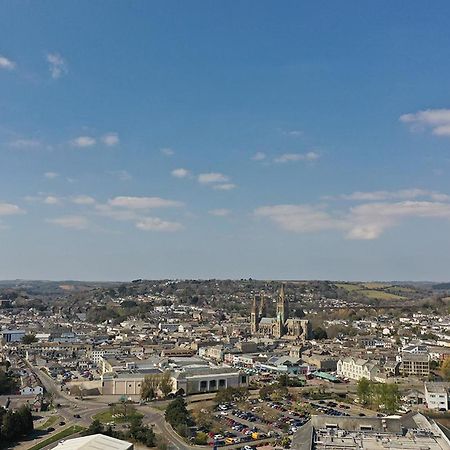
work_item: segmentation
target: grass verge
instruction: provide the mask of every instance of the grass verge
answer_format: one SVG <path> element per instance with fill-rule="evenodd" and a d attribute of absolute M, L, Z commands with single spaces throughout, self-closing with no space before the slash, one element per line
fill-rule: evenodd
<path fill-rule="evenodd" d="M 38 430 L 43 430 L 51 426 L 56 423 L 59 419 L 59 416 L 57 415 L 52 415 L 42 424 L 35 428 Z"/>
<path fill-rule="evenodd" d="M 40 450 L 48 445 L 58 441 L 64 438 L 73 435 L 85 429 L 78 425 L 72 425 L 46 439 L 31 447 L 27 450 Z"/>
<path fill-rule="evenodd" d="M 103 411 L 93 416 L 93 419 L 96 419 L 103 423 L 107 423 L 111 422 L 116 423 L 124 423 L 129 422 L 134 419 L 142 418 L 144 414 L 142 414 L 135 412 L 126 416 L 117 416 L 117 413 L 114 414 L 110 411 Z"/>

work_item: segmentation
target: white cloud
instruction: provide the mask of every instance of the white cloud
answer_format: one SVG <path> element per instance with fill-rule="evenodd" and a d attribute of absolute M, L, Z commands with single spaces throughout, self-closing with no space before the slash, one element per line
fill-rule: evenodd
<path fill-rule="evenodd" d="M 283 229 L 286 230 L 300 233 L 305 232 L 314 232 L 333 229 L 339 229 L 343 227 L 343 223 L 338 219 L 334 218 L 320 206 L 283 204 L 285 205 L 279 205 L 265 206 L 255 209 L 255 215 L 269 218 Z"/>
<path fill-rule="evenodd" d="M 0 216 L 4 216 L 15 215 L 20 214 L 24 212 L 20 207 L 14 204 L 8 203 L 4 203 L 0 202 Z"/>
<path fill-rule="evenodd" d="M 119 196 L 107 201 L 110 206 L 132 209 L 150 209 L 155 208 L 174 207 L 178 207 L 182 206 L 182 203 L 177 201 L 165 199 L 158 197 L 141 197 L 123 196 Z"/>
<path fill-rule="evenodd" d="M 44 173 L 44 177 L 48 179 L 54 179 L 60 176 L 59 175 L 58 173 L 49 171 Z"/>
<path fill-rule="evenodd" d="M 129 221 L 138 220 L 140 217 L 135 210 L 125 209 L 118 209 L 107 204 L 95 204 L 95 209 L 99 215 L 110 218 L 114 220 L 121 221 Z"/>
<path fill-rule="evenodd" d="M 404 221 L 414 218 L 443 219 L 450 220 L 450 203 L 435 201 L 414 201 L 409 200 L 397 202 L 382 202 L 361 204 L 342 211 L 327 210 L 324 205 L 276 205 L 260 207 L 255 210 L 255 216 L 266 217 L 275 223 L 283 230 L 299 233 L 316 232 L 330 230 L 340 231 L 349 239 L 370 240 L 378 238 L 387 230 L 399 225 Z"/>
<path fill-rule="evenodd" d="M 119 144 L 120 140 L 119 139 L 118 133 L 112 132 L 106 134 L 101 137 L 102 142 L 107 146 L 114 146 L 118 144 Z"/>
<path fill-rule="evenodd" d="M 318 159 L 319 159 L 320 155 L 317 153 L 313 151 L 304 154 L 300 153 L 287 153 L 283 154 L 273 160 L 277 163 L 285 163 L 289 162 L 306 161 L 314 161 Z"/>
<path fill-rule="evenodd" d="M 231 214 L 231 210 L 224 208 L 217 208 L 219 209 L 215 209 L 208 211 L 210 215 L 221 217 L 227 216 Z"/>
<path fill-rule="evenodd" d="M 1 55 L 0 56 L 0 69 L 12 70 L 15 69 L 16 65 L 16 63 L 9 59 Z"/>
<path fill-rule="evenodd" d="M 173 156 L 175 152 L 174 151 L 173 149 L 169 148 L 163 148 L 159 151 L 165 156 Z"/>
<path fill-rule="evenodd" d="M 420 198 L 429 198 L 436 201 L 445 201 L 450 200 L 450 196 L 436 191 L 432 191 L 418 188 L 411 188 L 409 189 L 405 189 L 394 191 L 386 191 L 382 190 L 378 191 L 370 191 L 366 192 L 362 191 L 357 191 L 350 194 L 345 194 L 337 197 L 341 199 L 355 201 L 372 201 L 395 200 L 410 200 Z M 333 197 L 328 197 L 328 199 L 333 199 Z"/>
<path fill-rule="evenodd" d="M 263 152 L 256 152 L 252 157 L 251 159 L 255 161 L 261 161 L 265 159 L 266 159 L 266 154 Z"/>
<path fill-rule="evenodd" d="M 223 183 L 221 184 L 217 184 L 212 186 L 212 188 L 216 190 L 220 190 L 227 191 L 235 189 L 237 187 L 236 184 L 230 183 Z"/>
<path fill-rule="evenodd" d="M 19 149 L 36 148 L 41 146 L 42 144 L 39 140 L 35 139 L 17 139 L 11 142 L 8 144 L 12 147 Z"/>
<path fill-rule="evenodd" d="M 385 230 L 397 225 L 404 219 L 411 218 L 439 218 L 450 219 L 450 204 L 440 202 L 418 201 L 403 201 L 405 202 L 387 203 L 374 203 L 359 205 L 351 209 L 349 217 L 349 229 L 346 237 L 353 239 L 374 239 L 379 237 Z"/>
<path fill-rule="evenodd" d="M 88 228 L 89 222 L 86 217 L 83 216 L 71 215 L 64 216 L 52 219 L 48 219 L 47 222 L 66 228 L 72 229 L 81 230 Z"/>
<path fill-rule="evenodd" d="M 185 178 L 189 176 L 190 174 L 189 170 L 182 168 L 179 168 L 172 170 L 171 174 L 173 177 L 180 178 Z"/>
<path fill-rule="evenodd" d="M 199 183 L 204 184 L 219 183 L 223 183 L 229 181 L 229 177 L 221 173 L 215 172 L 212 172 L 208 173 L 202 173 L 198 175 L 198 179 Z"/>
<path fill-rule="evenodd" d="M 287 136 L 294 137 L 298 137 L 303 135 L 303 131 L 294 129 L 295 130 L 283 130 L 282 133 Z"/>
<path fill-rule="evenodd" d="M 90 136 L 79 136 L 71 141 L 72 145 L 76 147 L 85 148 L 90 147 L 96 144 L 96 139 Z"/>
<path fill-rule="evenodd" d="M 145 217 L 136 222 L 136 227 L 141 230 L 146 231 L 172 232 L 178 231 L 183 229 L 183 225 L 177 222 L 168 221 L 155 217 Z"/>
<path fill-rule="evenodd" d="M 56 53 L 48 53 L 46 56 L 47 61 L 49 64 L 49 70 L 52 78 L 57 79 L 64 75 L 68 73 L 68 67 L 66 62 L 64 58 L 60 54 Z"/>
<path fill-rule="evenodd" d="M 76 204 L 81 205 L 92 205 L 96 203 L 96 201 L 93 197 L 86 195 L 79 195 L 71 198 L 71 201 Z"/>
<path fill-rule="evenodd" d="M 43 203 L 50 205 L 58 205 L 62 203 L 62 199 L 59 198 L 55 196 L 49 195 L 50 196 L 46 196 L 43 200 Z"/>
<path fill-rule="evenodd" d="M 437 136 L 450 136 L 450 124 L 445 124 L 447 125 L 440 125 L 433 129 L 432 133 Z"/>
<path fill-rule="evenodd" d="M 399 120 L 404 123 L 410 124 L 412 131 L 421 131 L 425 129 L 431 129 L 432 134 L 439 136 L 450 136 L 450 109 L 429 109 L 416 112 L 417 113 L 410 113 L 402 115 Z"/>
<path fill-rule="evenodd" d="M 128 181 L 132 179 L 133 178 L 131 174 L 128 171 L 124 170 L 119 170 L 115 171 L 110 171 L 107 173 L 116 177 L 121 181 Z"/>

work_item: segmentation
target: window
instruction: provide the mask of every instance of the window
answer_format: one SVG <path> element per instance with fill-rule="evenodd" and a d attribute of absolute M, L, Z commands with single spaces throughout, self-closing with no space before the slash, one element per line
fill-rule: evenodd
<path fill-rule="evenodd" d="M 220 379 L 219 382 L 219 387 L 225 387 L 226 385 L 226 380 L 224 379 Z"/>
<path fill-rule="evenodd" d="M 208 381 L 204 380 L 200 382 L 200 388 L 202 389 L 206 389 L 207 387 L 207 382 Z"/>

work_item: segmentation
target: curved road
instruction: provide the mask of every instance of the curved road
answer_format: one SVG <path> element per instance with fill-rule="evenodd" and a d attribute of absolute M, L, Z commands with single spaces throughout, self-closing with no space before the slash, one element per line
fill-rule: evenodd
<path fill-rule="evenodd" d="M 78 400 L 65 394 L 50 376 L 38 368 L 33 366 L 28 363 L 29 368 L 33 371 L 40 380 L 46 390 L 54 395 L 54 400 L 58 403 L 68 403 L 68 405 L 57 408 L 58 415 L 64 418 L 67 426 L 76 424 L 88 427 L 92 421 L 92 416 L 109 408 L 106 402 L 100 398 L 95 401 L 89 400 Z M 152 426 L 156 432 L 163 436 L 169 443 L 170 450 L 211 450 L 211 446 L 206 446 L 190 445 L 180 437 L 166 421 L 163 412 L 148 405 L 134 405 L 138 411 L 144 415 L 143 419 L 143 423 Z M 39 439 L 18 448 L 25 450 L 31 447 L 42 439 Z M 238 444 L 234 445 L 228 445 L 223 449 L 236 449 L 241 447 L 245 444 Z M 251 442 L 252 445 L 267 442 L 272 442 L 274 439 L 267 439 Z M 45 446 L 44 450 L 54 448 L 58 443 Z M 55 433 L 61 431 L 64 427 L 56 428 Z M 74 418 L 74 414 L 80 415 L 80 418 Z M 54 433 L 45 436 L 43 439 L 47 438 Z"/>

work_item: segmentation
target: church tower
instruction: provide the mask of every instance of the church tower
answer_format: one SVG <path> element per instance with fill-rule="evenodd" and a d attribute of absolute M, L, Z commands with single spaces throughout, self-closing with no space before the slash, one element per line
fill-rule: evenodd
<path fill-rule="evenodd" d="M 284 284 L 282 284 L 277 301 L 276 312 L 276 317 L 275 336 L 280 339 L 285 333 L 286 326 L 286 322 L 289 316 L 289 308 L 287 300 L 285 296 L 284 288 Z"/>
<path fill-rule="evenodd" d="M 267 307 L 265 298 L 263 292 L 261 292 L 259 296 L 260 301 L 259 306 L 259 318 L 266 317 L 267 315 Z"/>
<path fill-rule="evenodd" d="M 259 320 L 258 313 L 257 300 L 256 296 L 254 296 L 253 301 L 251 312 L 251 334 L 253 335 L 257 333 L 258 331 Z"/>

